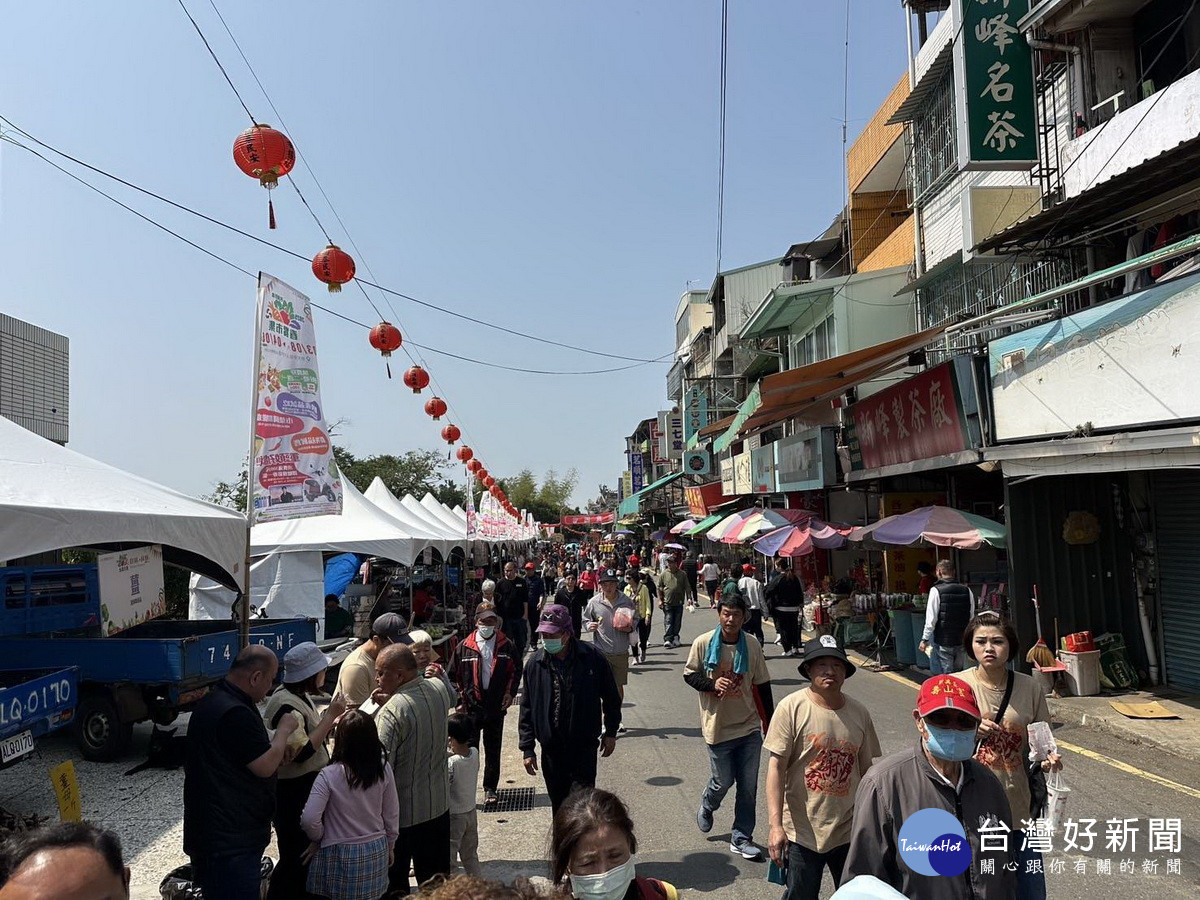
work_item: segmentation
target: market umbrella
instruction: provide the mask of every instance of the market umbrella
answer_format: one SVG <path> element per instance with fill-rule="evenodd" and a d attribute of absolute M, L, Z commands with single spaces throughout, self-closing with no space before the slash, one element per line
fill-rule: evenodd
<path fill-rule="evenodd" d="M 660 541 L 666 538 L 668 532 L 665 530 L 660 530 L 651 534 L 650 539 L 654 541 Z"/>
<path fill-rule="evenodd" d="M 848 526 L 832 525 L 816 518 L 810 518 L 804 523 L 797 525 L 787 525 L 770 532 L 752 542 L 752 548 L 766 556 L 793 557 L 807 555 L 817 549 L 840 549 L 846 542 L 847 536 L 852 529 Z"/>
<path fill-rule="evenodd" d="M 711 514 L 686 532 L 689 537 L 704 532 L 722 520 L 723 516 L 719 514 Z"/>
<path fill-rule="evenodd" d="M 792 509 L 758 509 L 743 521 L 740 527 L 735 527 L 726 532 L 720 540 L 724 543 L 743 543 L 751 541 L 760 535 L 791 524 L 802 524 L 810 519 L 812 514 L 804 510 Z"/>
<path fill-rule="evenodd" d="M 619 529 L 612 532 L 612 536 L 625 535 L 632 535 L 635 533 L 628 529 Z"/>
<path fill-rule="evenodd" d="M 735 529 L 740 528 L 747 518 L 760 511 L 756 508 L 752 508 L 733 513 L 728 515 L 707 531 L 706 536 L 710 541 L 722 541 L 726 534 Z"/>
<path fill-rule="evenodd" d="M 696 520 L 689 518 L 682 521 L 670 529 L 670 533 L 676 535 L 685 533 L 696 526 L 697 524 Z"/>
<path fill-rule="evenodd" d="M 867 526 L 853 529 L 848 539 L 857 542 L 868 541 L 885 545 L 908 546 L 922 543 L 968 550 L 978 549 L 986 545 L 1001 548 L 1006 547 L 1006 529 L 1004 525 L 987 518 L 945 506 L 927 506 L 907 513 L 891 516 Z"/>
<path fill-rule="evenodd" d="M 683 550 L 687 549 L 683 545 L 676 543 L 668 543 L 663 545 L 665 549 Z"/>

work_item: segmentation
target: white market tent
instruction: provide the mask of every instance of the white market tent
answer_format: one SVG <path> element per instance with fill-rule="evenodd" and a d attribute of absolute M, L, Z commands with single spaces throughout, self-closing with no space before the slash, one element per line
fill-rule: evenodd
<path fill-rule="evenodd" d="M 340 515 L 311 516 L 304 518 L 259 524 L 251 528 L 251 556 L 258 557 L 277 552 L 325 551 L 349 552 L 382 557 L 406 565 L 412 565 L 418 540 L 403 524 L 369 501 L 347 479 L 343 478 L 343 509 Z"/>
<path fill-rule="evenodd" d="M 430 523 L 424 516 L 416 514 L 393 495 L 380 478 L 376 477 L 369 486 L 365 494 L 366 499 L 420 537 L 415 553 L 427 546 L 431 546 L 438 550 L 444 559 L 448 557 L 451 549 L 456 546 L 465 546 L 465 534 L 460 538 L 439 524 Z"/>
<path fill-rule="evenodd" d="M 446 524 L 424 507 L 409 493 L 400 500 L 401 505 L 416 517 L 425 522 L 428 527 L 446 535 L 455 545 L 465 550 L 468 546 L 465 529 L 459 530 Z"/>
<path fill-rule="evenodd" d="M 0 559 L 11 559 L 69 547 L 85 547 L 102 550 L 147 544 L 162 544 L 166 561 L 206 574 L 233 586 L 239 582 L 245 555 L 246 520 L 242 514 L 190 496 L 77 453 L 35 434 L 0 416 L 0 463 L 5 475 L 0 481 Z"/>
<path fill-rule="evenodd" d="M 427 492 L 420 501 L 420 505 L 424 508 L 446 527 L 450 529 L 455 533 L 462 535 L 464 541 L 466 536 L 466 524 L 465 517 L 460 521 L 451 510 L 435 498 L 432 494 Z"/>

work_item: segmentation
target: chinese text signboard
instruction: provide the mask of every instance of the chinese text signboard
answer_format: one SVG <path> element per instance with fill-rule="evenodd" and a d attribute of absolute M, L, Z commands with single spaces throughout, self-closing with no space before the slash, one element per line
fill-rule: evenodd
<path fill-rule="evenodd" d="M 733 496 L 736 494 L 735 489 L 734 460 L 731 456 L 720 459 L 720 469 L 722 489 L 723 494 L 727 496 Z"/>
<path fill-rule="evenodd" d="M 956 46 L 956 84 L 958 96 L 957 120 L 960 164 L 966 169 L 1027 169 L 1038 160 L 1033 74 L 1030 48 L 1025 37 L 1017 27 L 1017 22 L 1029 12 L 1030 0 L 961 0 L 962 27 Z"/>
<path fill-rule="evenodd" d="M 335 462 L 321 404 L 315 333 L 309 298 L 277 279 L 260 272 L 259 280 L 256 331 L 256 377 L 253 454 L 250 483 L 251 499 L 250 524 L 329 514 L 342 513 L 342 481 Z"/>
<path fill-rule="evenodd" d="M 644 459 L 643 454 L 639 451 L 635 450 L 629 454 L 630 490 L 626 495 L 627 496 L 642 489 L 646 484 L 644 468 Z"/>
<path fill-rule="evenodd" d="M 851 412 L 864 467 L 870 469 L 951 454 L 968 448 L 968 440 L 955 375 L 951 363 L 945 363 L 853 404 Z"/>
<path fill-rule="evenodd" d="M 670 459 L 677 460 L 682 458 L 685 442 L 684 416 L 677 412 L 670 412 L 666 418 L 665 440 L 667 447 L 667 455 Z"/>
<path fill-rule="evenodd" d="M 661 410 L 656 418 L 649 421 L 649 439 L 652 461 L 653 465 L 660 465 L 668 461 L 666 452 L 665 425 L 664 417 L 669 414 Z"/>
<path fill-rule="evenodd" d="M 698 386 L 692 386 L 685 394 L 684 421 L 684 441 L 688 442 L 704 427 L 708 424 L 708 399 L 706 393 Z"/>
<path fill-rule="evenodd" d="M 775 491 L 775 444 L 769 444 L 751 451 L 751 465 L 752 493 L 770 493 Z"/>
<path fill-rule="evenodd" d="M 799 491 L 818 490 L 834 482 L 833 432 L 829 429 L 812 428 L 782 439 L 775 444 L 776 452 L 777 489 L 781 491 Z"/>
<path fill-rule="evenodd" d="M 161 615 L 165 612 L 165 598 L 162 553 L 161 545 L 149 545 L 102 555 L 97 558 L 101 605 L 102 633 L 106 636 L 122 631 Z"/>
<path fill-rule="evenodd" d="M 698 486 L 689 486 L 685 488 L 685 497 L 690 513 L 693 517 L 705 517 L 718 506 L 730 499 L 726 497 L 720 482 L 713 482 Z"/>

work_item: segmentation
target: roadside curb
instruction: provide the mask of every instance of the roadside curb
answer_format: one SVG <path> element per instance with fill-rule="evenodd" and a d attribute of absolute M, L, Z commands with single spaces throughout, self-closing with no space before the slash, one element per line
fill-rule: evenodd
<path fill-rule="evenodd" d="M 1129 725 L 1122 719 L 1112 716 L 1100 715 L 1082 710 L 1070 702 L 1071 698 L 1059 698 L 1047 697 L 1047 703 L 1053 719 L 1066 725 L 1073 725 L 1094 730 L 1120 739 L 1124 742 L 1157 750 L 1185 760 L 1200 762 L 1200 753 L 1191 748 L 1182 746 L 1177 742 L 1147 734 Z"/>

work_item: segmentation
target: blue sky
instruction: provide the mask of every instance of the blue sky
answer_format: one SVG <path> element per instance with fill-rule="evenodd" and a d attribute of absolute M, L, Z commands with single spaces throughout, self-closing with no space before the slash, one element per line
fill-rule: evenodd
<path fill-rule="evenodd" d="M 524 332 L 631 357 L 652 358 L 672 351 L 674 309 L 689 281 L 706 288 L 714 277 L 720 2 L 701 2 L 389 2 L 261 4 L 215 0 L 315 172 L 379 282 L 409 294 Z M 70 336 L 72 448 L 196 495 L 235 473 L 248 443 L 254 281 L 146 224 L 13 146 L 0 147 L 0 232 L 8 261 L 0 310 Z M 278 230 L 266 231 L 266 192 L 234 167 L 230 146 L 249 121 L 175 1 L 125 0 L 119 4 L 20 4 L 5 12 L 10 41 L 0 58 L 1 114 L 41 139 L 103 168 L 308 256 L 324 247 L 323 235 L 287 184 L 274 193 Z M 842 52 L 845 6 L 811 0 L 733 0 L 730 11 L 724 264 L 727 268 L 769 258 L 823 230 L 841 205 Z M 424 353 L 456 423 L 493 473 L 578 469 L 580 503 L 619 479 L 625 433 L 665 404 L 665 364 L 587 378 L 504 372 Z M 389 382 L 364 330 L 316 313 L 326 415 L 347 420 L 341 440 L 357 455 L 439 446 L 438 429 L 398 379 Z M 405 337 L 462 355 L 521 368 L 590 370 L 623 364 L 502 334 L 392 298 Z M 370 325 L 379 319 L 357 289 L 330 296 L 301 262 L 80 172 L 131 205 L 245 269 L 269 271 L 325 304 Z M 857 0 L 851 29 L 850 132 L 854 137 L 905 68 L 904 28 L 900 4 Z M 186 1 L 258 120 L 280 126 L 206 0 Z M 297 167 L 298 184 L 336 241 L 345 236 L 306 172 Z"/>

